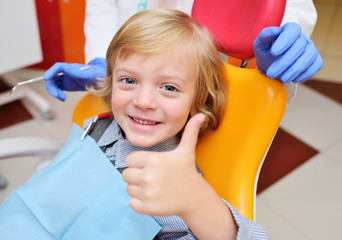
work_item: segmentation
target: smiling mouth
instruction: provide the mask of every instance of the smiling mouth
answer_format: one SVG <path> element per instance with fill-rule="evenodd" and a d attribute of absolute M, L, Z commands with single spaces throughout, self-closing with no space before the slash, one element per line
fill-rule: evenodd
<path fill-rule="evenodd" d="M 159 123 L 160 122 L 151 121 L 143 120 L 132 117 L 131 118 L 132 120 L 140 124 L 145 125 L 155 125 Z"/>

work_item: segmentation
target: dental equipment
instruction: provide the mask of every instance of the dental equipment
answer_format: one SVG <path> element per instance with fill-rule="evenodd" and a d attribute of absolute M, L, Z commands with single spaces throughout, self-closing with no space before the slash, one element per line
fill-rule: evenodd
<path fill-rule="evenodd" d="M 44 80 L 44 77 L 42 76 L 34 78 L 28 80 L 17 83 L 11 90 L 10 93 L 13 94 L 14 92 L 19 86 L 31 83 L 42 81 Z M 65 75 L 65 73 L 61 72 L 62 73 L 59 73 L 55 76 L 57 77 Z"/>
<path fill-rule="evenodd" d="M 43 76 L 40 77 L 38 77 L 30 79 L 26 81 L 23 81 L 18 83 L 11 89 L 10 93 L 12 94 L 19 86 L 23 85 L 37 82 L 45 80 Z M 55 77 L 59 77 L 65 75 L 65 73 L 63 72 L 61 72 L 56 75 L 55 76 Z M 89 66 L 86 66 L 79 69 L 80 70 L 84 70 L 89 68 Z"/>

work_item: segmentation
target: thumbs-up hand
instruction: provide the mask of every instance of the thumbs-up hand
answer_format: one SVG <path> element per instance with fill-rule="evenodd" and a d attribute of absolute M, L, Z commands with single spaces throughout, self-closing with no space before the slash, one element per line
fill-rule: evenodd
<path fill-rule="evenodd" d="M 154 216 L 181 215 L 188 210 L 194 200 L 194 195 L 192 193 L 198 184 L 203 184 L 203 178 L 198 174 L 195 163 L 196 158 L 195 151 L 199 131 L 205 117 L 203 114 L 197 114 L 190 119 L 186 125 L 180 142 L 175 150 L 167 152 L 152 152 L 142 151 L 136 152 L 128 156 L 126 160 L 128 167 L 122 174 L 123 179 L 128 183 L 127 192 L 131 197 L 129 204 L 132 209 L 138 213 Z"/>

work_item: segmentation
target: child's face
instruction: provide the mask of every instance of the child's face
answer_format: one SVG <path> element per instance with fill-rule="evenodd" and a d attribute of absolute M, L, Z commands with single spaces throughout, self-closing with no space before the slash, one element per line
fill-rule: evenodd
<path fill-rule="evenodd" d="M 165 55 L 161 54 L 148 56 L 136 53 L 132 54 L 124 60 L 117 59 L 113 70 L 112 109 L 114 116 L 125 133 L 127 139 L 135 145 L 143 147 L 149 147 L 166 140 L 174 136 L 184 127 L 192 107 L 195 91 L 195 62 L 189 51 L 184 48 L 181 48 L 169 55 Z"/>

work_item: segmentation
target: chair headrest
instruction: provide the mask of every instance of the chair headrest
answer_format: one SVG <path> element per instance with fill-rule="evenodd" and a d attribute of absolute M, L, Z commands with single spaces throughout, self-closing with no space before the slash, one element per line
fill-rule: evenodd
<path fill-rule="evenodd" d="M 279 26 L 282 20 L 285 9 L 286 0 L 216 0 L 212 1 L 204 0 L 195 0 L 192 9 L 192 17 L 198 22 L 205 26 L 211 32 L 218 43 L 220 48 L 220 51 L 230 56 L 245 60 L 250 59 L 254 57 L 253 46 L 253 42 L 262 29 L 271 26 Z"/>

